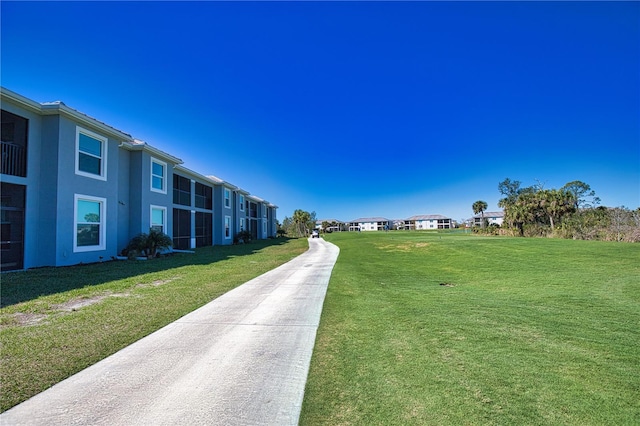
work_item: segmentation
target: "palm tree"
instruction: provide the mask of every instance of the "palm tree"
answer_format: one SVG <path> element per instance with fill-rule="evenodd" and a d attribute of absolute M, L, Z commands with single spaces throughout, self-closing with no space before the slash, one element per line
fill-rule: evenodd
<path fill-rule="evenodd" d="M 487 209 L 488 205 L 485 201 L 480 200 L 473 203 L 472 208 L 475 216 L 479 213 L 481 214 L 481 225 L 483 229 L 485 225 L 484 220 L 484 211 Z"/>
<path fill-rule="evenodd" d="M 296 224 L 295 228 L 298 237 L 306 236 L 308 232 L 308 227 L 311 217 L 309 213 L 300 209 L 296 209 L 293 214 L 293 222 Z"/>
<path fill-rule="evenodd" d="M 151 228 L 149 233 L 147 237 L 147 243 L 146 252 L 147 256 L 156 257 L 157 253 L 166 249 L 173 246 L 172 238 L 157 229 Z"/>

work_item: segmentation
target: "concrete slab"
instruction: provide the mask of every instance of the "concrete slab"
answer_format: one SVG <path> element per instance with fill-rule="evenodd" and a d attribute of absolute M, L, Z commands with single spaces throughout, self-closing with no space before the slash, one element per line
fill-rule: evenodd
<path fill-rule="evenodd" d="M 248 282 L 195 311 L 0 415 L 0 425 L 48 425 L 297 425 L 311 357 L 328 282 L 340 249 L 322 239 L 309 239 L 310 249 L 290 262 Z"/>

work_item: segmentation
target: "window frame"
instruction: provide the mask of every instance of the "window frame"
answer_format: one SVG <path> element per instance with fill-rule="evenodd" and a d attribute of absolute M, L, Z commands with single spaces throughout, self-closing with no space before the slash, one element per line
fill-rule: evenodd
<path fill-rule="evenodd" d="M 153 220 L 153 211 L 155 210 L 159 210 L 163 211 L 163 220 L 161 232 L 165 234 L 167 234 L 166 230 L 167 228 L 167 207 L 163 206 L 154 205 L 150 205 L 149 229 L 151 229 L 155 226 Z"/>
<path fill-rule="evenodd" d="M 243 194 L 241 194 L 239 195 L 240 207 L 240 211 L 243 212 L 245 211 L 245 198 Z"/>
<path fill-rule="evenodd" d="M 225 208 L 230 209 L 231 207 L 231 190 L 225 187 L 224 186 L 223 193 L 223 200 Z"/>
<path fill-rule="evenodd" d="M 105 181 L 107 180 L 107 154 L 108 138 L 107 138 L 96 133 L 76 125 L 75 150 L 75 174 L 81 176 L 95 179 Z M 101 142 L 100 170 L 101 174 L 96 174 L 80 170 L 80 136 L 81 134 L 97 140 Z M 95 157 L 93 154 L 83 152 L 83 154 Z"/>
<path fill-rule="evenodd" d="M 225 239 L 231 239 L 231 216 L 226 215 L 224 221 L 224 233 Z"/>
<path fill-rule="evenodd" d="M 152 157 L 151 156 L 150 163 L 151 167 L 150 174 L 150 190 L 158 193 L 167 194 L 167 169 L 168 171 L 167 163 Z M 162 180 L 162 189 L 154 188 L 154 177 L 158 177 L 154 173 L 153 169 L 154 163 L 155 163 L 161 166 L 163 170 L 163 176 L 161 176 Z"/>
<path fill-rule="evenodd" d="M 106 206 L 107 200 L 106 198 L 91 196 L 80 194 L 74 194 L 74 210 L 73 245 L 73 253 L 84 252 L 102 251 L 106 250 Z M 99 244 L 90 246 L 79 246 L 78 243 L 77 233 L 79 224 L 85 224 L 85 222 L 78 222 L 78 201 L 85 201 L 99 203 L 100 207 L 100 222 L 98 222 L 99 227 Z"/>

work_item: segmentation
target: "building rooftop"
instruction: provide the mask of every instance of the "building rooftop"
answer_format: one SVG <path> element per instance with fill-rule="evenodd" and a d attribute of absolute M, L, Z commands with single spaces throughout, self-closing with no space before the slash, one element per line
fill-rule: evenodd
<path fill-rule="evenodd" d="M 436 220 L 451 219 L 447 217 L 442 215 L 415 215 L 404 220 Z"/>
<path fill-rule="evenodd" d="M 354 223 L 376 222 L 391 222 L 391 220 L 383 217 L 370 217 L 368 218 L 360 218 L 349 221 L 349 222 Z"/>

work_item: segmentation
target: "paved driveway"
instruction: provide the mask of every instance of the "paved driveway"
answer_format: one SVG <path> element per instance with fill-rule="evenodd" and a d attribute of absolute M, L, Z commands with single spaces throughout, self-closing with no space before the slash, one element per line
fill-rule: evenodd
<path fill-rule="evenodd" d="M 184 317 L 0 415 L 0 425 L 294 425 L 298 422 L 308 370 L 329 278 L 339 252 L 337 247 L 321 239 L 309 239 L 310 249 L 290 262 L 248 282 Z"/>

